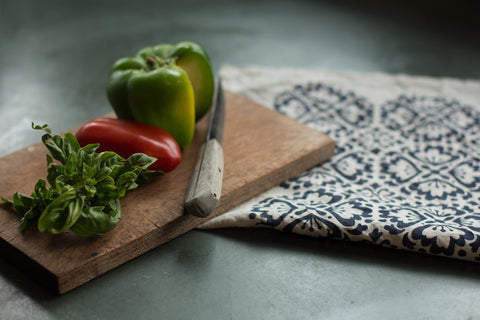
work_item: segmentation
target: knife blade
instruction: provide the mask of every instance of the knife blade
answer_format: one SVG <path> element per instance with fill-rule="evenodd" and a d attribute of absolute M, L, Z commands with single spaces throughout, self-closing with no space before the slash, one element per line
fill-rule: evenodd
<path fill-rule="evenodd" d="M 214 96 L 214 100 L 211 109 L 211 115 L 205 141 L 200 148 L 197 160 L 186 193 L 184 207 L 187 213 L 191 214 L 198 217 L 206 217 L 210 215 L 216 207 L 220 199 L 222 187 L 224 163 L 222 146 L 225 115 L 225 100 L 220 78 L 217 78 Z"/>

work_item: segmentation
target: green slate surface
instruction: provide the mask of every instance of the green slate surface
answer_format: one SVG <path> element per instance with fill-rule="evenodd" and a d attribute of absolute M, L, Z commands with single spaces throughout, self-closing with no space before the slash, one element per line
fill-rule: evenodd
<path fill-rule="evenodd" d="M 47 122 L 57 130 L 66 130 L 94 117 L 110 112 L 104 89 L 110 64 L 119 57 L 130 55 L 146 45 L 183 40 L 198 41 L 207 49 L 217 69 L 223 64 L 306 67 L 342 70 L 375 71 L 478 79 L 480 75 L 479 8 L 474 1 L 406 1 L 393 5 L 380 1 L 214 1 L 28 1 L 5 0 L 0 3 L 0 98 L 1 156 L 38 141 L 38 135 L 29 128 L 30 121 Z M 0 319 L 320 319 L 369 319 L 374 316 L 396 319 L 475 319 L 479 315 L 477 300 L 480 282 L 477 264 L 449 260 L 343 242 L 301 238 L 266 230 L 220 230 L 216 231 L 193 231 L 63 296 L 54 296 L 0 258 Z"/>

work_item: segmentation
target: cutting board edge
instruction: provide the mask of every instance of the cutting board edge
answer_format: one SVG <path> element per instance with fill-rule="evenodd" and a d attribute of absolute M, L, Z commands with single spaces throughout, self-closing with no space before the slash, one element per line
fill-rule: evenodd
<path fill-rule="evenodd" d="M 59 288 L 58 276 L 56 275 L 36 261 L 36 260 L 27 255 L 4 239 L 0 237 L 0 252 L 2 256 L 2 259 L 13 266 L 28 277 L 32 281 L 40 285 L 53 293 L 59 294 L 58 288 Z"/>
<path fill-rule="evenodd" d="M 326 135 L 326 142 L 322 148 L 323 153 L 314 149 L 293 161 L 288 166 L 281 168 L 277 168 L 274 170 L 264 174 L 263 176 L 257 177 L 254 181 L 250 181 L 247 188 L 244 186 L 239 186 L 236 190 L 236 192 L 231 192 L 228 196 L 228 201 L 223 196 L 223 201 L 219 205 L 221 213 L 214 212 L 214 216 L 220 215 L 227 211 L 264 192 L 276 186 L 305 172 L 310 169 L 327 161 L 334 155 L 335 147 L 335 141 Z M 248 192 L 248 189 L 252 190 L 256 190 L 256 192 Z M 228 207 L 224 208 L 225 203 L 228 203 Z M 241 192 L 247 189 L 247 192 L 243 194 Z"/>
<path fill-rule="evenodd" d="M 57 294 L 64 294 L 93 280 L 137 258 L 171 240 L 191 230 L 205 221 L 214 217 L 203 219 L 188 215 L 186 213 L 165 225 L 159 226 L 128 242 L 122 246 L 103 254 L 101 259 L 92 259 L 87 263 L 78 267 L 56 275 L 52 274 L 56 277 L 57 286 L 56 290 Z M 110 262 L 105 264 L 105 260 Z M 98 264 L 99 260 L 103 263 Z"/>

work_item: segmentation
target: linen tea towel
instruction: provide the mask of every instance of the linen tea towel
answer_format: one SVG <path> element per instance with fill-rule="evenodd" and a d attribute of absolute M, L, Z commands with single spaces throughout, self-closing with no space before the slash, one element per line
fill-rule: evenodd
<path fill-rule="evenodd" d="M 378 245 L 468 260 L 480 261 L 480 81 L 434 78 L 376 73 L 336 72 L 298 69 L 224 66 L 221 71 L 222 83 L 226 89 L 246 96 L 267 107 L 272 108 L 331 136 L 337 143 L 335 155 L 331 160 L 256 197 L 234 209 L 202 225 L 200 229 L 235 227 L 267 227 L 308 236 L 360 241 L 365 240 Z"/>

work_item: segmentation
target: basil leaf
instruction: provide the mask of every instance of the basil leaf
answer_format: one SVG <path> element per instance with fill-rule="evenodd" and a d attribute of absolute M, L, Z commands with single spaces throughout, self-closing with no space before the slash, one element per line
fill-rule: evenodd
<path fill-rule="evenodd" d="M 57 234 L 65 231 L 71 227 L 78 219 L 81 213 L 83 205 L 83 199 L 77 196 L 76 190 L 69 190 L 58 197 L 48 205 L 39 217 L 37 226 L 40 231 L 53 234 Z"/>
<path fill-rule="evenodd" d="M 133 172 L 125 172 L 120 176 L 116 182 L 117 188 L 122 188 L 129 189 L 135 182 L 137 178 L 137 175 Z"/>
<path fill-rule="evenodd" d="M 98 194 L 103 193 L 114 190 L 116 189 L 115 182 L 112 177 L 108 176 L 98 183 L 97 182 L 96 187 Z"/>
<path fill-rule="evenodd" d="M 80 217 L 77 221 L 71 228 L 72 231 L 81 236 L 86 237 L 100 236 L 103 235 L 114 228 L 120 220 L 121 212 L 119 201 L 117 199 L 114 206 L 102 206 L 90 207 L 83 210 Z"/>
<path fill-rule="evenodd" d="M 106 178 L 111 174 L 112 170 L 112 169 L 108 167 L 104 167 L 99 169 L 95 172 L 95 173 L 93 177 L 97 183 L 100 182 Z"/>
<path fill-rule="evenodd" d="M 13 196 L 13 204 L 17 207 L 31 207 L 34 201 L 34 199 L 32 196 L 28 196 L 18 192 L 16 192 Z"/>
<path fill-rule="evenodd" d="M 82 167 L 82 175 L 83 179 L 90 179 L 94 178 L 95 174 L 94 169 L 90 166 L 88 164 L 84 163 Z"/>
<path fill-rule="evenodd" d="M 59 136 L 58 135 L 52 136 L 48 134 L 43 136 L 43 140 L 42 138 L 44 144 L 47 148 L 51 154 L 54 159 L 59 161 L 60 163 L 64 165 L 65 164 L 67 160 L 67 156 L 64 151 L 63 144 L 63 139 Z"/>
<path fill-rule="evenodd" d="M 72 153 L 76 153 L 79 149 L 80 151 L 80 146 L 77 140 L 73 134 L 69 132 L 66 132 L 64 136 L 64 146 L 65 150 L 67 150 Z"/>

